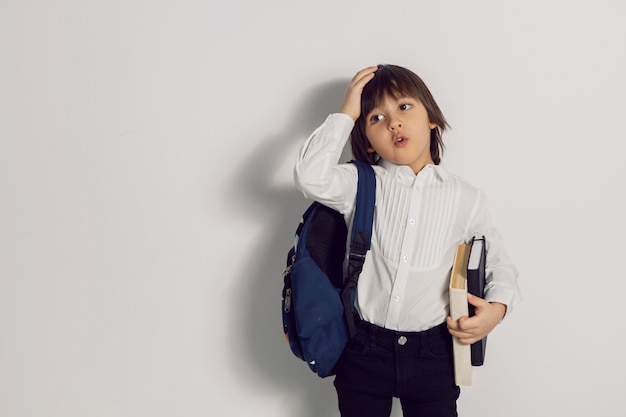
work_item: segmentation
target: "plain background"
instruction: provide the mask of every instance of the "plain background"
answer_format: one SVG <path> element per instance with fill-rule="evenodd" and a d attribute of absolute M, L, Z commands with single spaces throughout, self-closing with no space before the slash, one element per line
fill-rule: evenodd
<path fill-rule="evenodd" d="M 410 68 L 424 78 L 452 126 L 443 160 L 447 167 L 487 192 L 492 216 L 519 271 L 524 301 L 490 336 L 486 366 L 475 370 L 473 386 L 462 390 L 460 415 L 489 417 L 624 416 L 624 352 L 626 196 L 625 140 L 626 6 L 622 0 L 432 1 L 162 1 L 4 0 L 0 2 L 0 417 L 337 416 L 332 378 L 320 379 L 289 352 L 282 335 L 280 308 L 281 273 L 299 216 L 308 203 L 293 187 L 292 166 L 298 147 L 327 114 L 338 110 L 346 83 L 361 67 L 390 62 Z"/>

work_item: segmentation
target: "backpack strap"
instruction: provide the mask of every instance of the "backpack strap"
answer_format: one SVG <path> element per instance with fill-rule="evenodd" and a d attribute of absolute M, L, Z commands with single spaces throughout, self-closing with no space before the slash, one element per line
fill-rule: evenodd
<path fill-rule="evenodd" d="M 371 245 L 372 228 L 376 194 L 376 183 L 374 171 L 371 165 L 367 163 L 359 161 L 350 161 L 357 166 L 358 174 L 357 192 L 350 244 L 349 258 L 347 275 L 344 279 L 344 286 L 341 296 L 344 308 L 346 321 L 350 337 L 353 337 L 356 333 L 356 328 L 353 313 L 354 302 L 356 294 L 357 282 L 363 266 L 366 254 Z"/>

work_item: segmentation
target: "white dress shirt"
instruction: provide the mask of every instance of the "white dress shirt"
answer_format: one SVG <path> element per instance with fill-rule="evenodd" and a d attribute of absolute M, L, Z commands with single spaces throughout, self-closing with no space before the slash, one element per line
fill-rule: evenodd
<path fill-rule="evenodd" d="M 500 236 L 490 221 L 484 194 L 459 177 L 451 174 L 440 165 L 426 165 L 416 176 L 408 166 L 396 165 L 382 159 L 379 164 L 373 167 L 376 175 L 376 203 L 371 246 L 359 278 L 356 303 L 358 312 L 364 320 L 385 328 L 403 331 L 418 331 L 425 330 L 444 322 L 448 314 L 448 287 L 451 269 L 457 244 L 462 241 L 469 242 L 473 236 L 484 235 L 487 243 L 487 270 L 486 301 L 505 303 L 508 313 L 520 298 L 517 282 L 517 272 L 505 253 Z M 316 200 L 343 213 L 349 226 L 353 215 L 357 184 L 357 169 L 353 164 L 338 164 L 339 159 L 354 124 L 349 116 L 339 113 L 329 115 L 325 122 L 308 138 L 298 156 L 295 168 L 295 183 L 307 198 Z"/>

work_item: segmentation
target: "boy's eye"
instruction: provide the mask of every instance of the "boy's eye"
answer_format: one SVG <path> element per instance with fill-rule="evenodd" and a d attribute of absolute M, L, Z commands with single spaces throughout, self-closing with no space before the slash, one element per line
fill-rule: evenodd
<path fill-rule="evenodd" d="M 399 106 L 400 110 L 407 110 L 413 107 L 412 104 L 406 103 L 404 103 Z"/>
<path fill-rule="evenodd" d="M 375 114 L 370 117 L 370 123 L 375 123 L 379 121 L 384 119 L 384 116 L 381 114 Z"/>

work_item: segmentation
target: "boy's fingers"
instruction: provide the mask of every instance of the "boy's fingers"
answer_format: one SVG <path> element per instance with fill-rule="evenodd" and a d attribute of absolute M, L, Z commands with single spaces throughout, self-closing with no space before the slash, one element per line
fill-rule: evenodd
<path fill-rule="evenodd" d="M 452 330 L 461 331 L 462 331 L 466 330 L 467 325 L 466 327 L 465 323 L 468 318 L 468 316 L 463 316 L 458 319 L 459 320 L 453 320 L 449 315 L 446 320 L 447 324 L 447 327 Z"/>
<path fill-rule="evenodd" d="M 357 87 L 362 88 L 373 78 L 375 73 L 378 68 L 377 66 L 372 66 L 364 69 L 358 72 L 353 79 L 351 83 L 351 87 Z"/>
<path fill-rule="evenodd" d="M 366 76 L 373 74 L 378 68 L 378 66 L 370 66 L 363 69 L 356 73 L 357 74 L 353 77 L 353 81 L 357 81 L 361 79 Z"/>
<path fill-rule="evenodd" d="M 463 316 L 458 321 L 458 325 L 459 331 L 471 333 L 473 334 L 480 331 L 481 327 L 481 323 L 476 316 L 471 317 Z"/>
<path fill-rule="evenodd" d="M 472 305 L 476 307 L 479 307 L 487 303 L 487 301 L 483 299 L 468 292 L 468 302 Z"/>
<path fill-rule="evenodd" d="M 458 326 L 460 330 L 467 330 L 469 329 L 466 323 L 469 318 L 468 316 L 463 316 L 459 318 L 458 322 Z"/>

